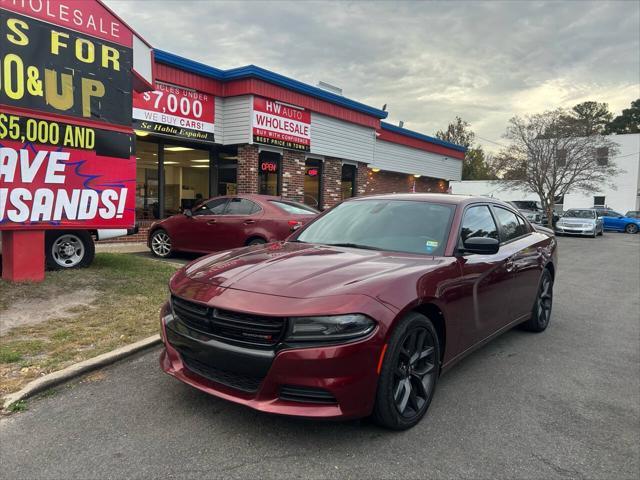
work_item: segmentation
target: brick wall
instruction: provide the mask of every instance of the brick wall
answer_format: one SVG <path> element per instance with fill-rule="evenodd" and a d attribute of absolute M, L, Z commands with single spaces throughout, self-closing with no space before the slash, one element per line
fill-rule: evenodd
<path fill-rule="evenodd" d="M 242 193 L 253 194 L 258 193 L 259 182 L 258 181 L 258 146 L 254 144 L 238 145 L 237 176 L 237 185 L 238 193 Z"/>
<path fill-rule="evenodd" d="M 342 200 L 341 186 L 342 170 L 342 160 L 337 158 L 325 157 L 322 171 L 323 183 L 323 203 L 322 207 L 325 209 L 332 207 Z"/>
<path fill-rule="evenodd" d="M 304 152 L 296 151 L 284 150 L 281 163 L 282 174 L 281 193 L 283 197 L 295 201 L 302 202 L 304 198 L 305 162 L 305 157 Z"/>
<path fill-rule="evenodd" d="M 357 192 L 356 195 L 358 196 L 367 195 L 367 188 L 369 176 L 368 174 L 369 170 L 366 163 L 358 163 L 356 178 L 356 188 Z"/>

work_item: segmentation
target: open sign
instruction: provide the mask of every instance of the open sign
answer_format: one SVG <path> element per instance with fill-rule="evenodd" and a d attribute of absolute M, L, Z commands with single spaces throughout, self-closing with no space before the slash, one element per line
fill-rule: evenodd
<path fill-rule="evenodd" d="M 278 168 L 278 166 L 277 162 L 271 161 L 265 161 L 261 163 L 261 171 L 266 172 L 277 172 Z"/>
<path fill-rule="evenodd" d="M 309 168 L 306 173 L 307 173 L 308 176 L 314 177 L 318 176 L 318 168 Z"/>

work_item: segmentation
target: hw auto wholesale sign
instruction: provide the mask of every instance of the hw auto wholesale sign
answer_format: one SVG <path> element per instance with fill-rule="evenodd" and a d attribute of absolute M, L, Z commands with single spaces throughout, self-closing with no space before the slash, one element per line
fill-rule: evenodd
<path fill-rule="evenodd" d="M 96 1 L 72 0 L 0 0 L 0 229 L 99 228 L 117 228 L 134 225 L 135 158 L 132 154 L 131 109 L 132 79 L 132 32 Z"/>
<path fill-rule="evenodd" d="M 159 134 L 180 137 L 186 139 L 213 142 L 214 136 L 215 99 L 212 95 L 186 88 L 157 82 L 155 91 L 134 94 L 133 103 L 133 110 L 134 128 Z"/>
<path fill-rule="evenodd" d="M 255 96 L 253 110 L 253 142 L 260 143 L 290 149 L 306 151 L 310 151 L 311 139 L 310 128 L 311 118 L 310 111 L 303 108 Z"/>

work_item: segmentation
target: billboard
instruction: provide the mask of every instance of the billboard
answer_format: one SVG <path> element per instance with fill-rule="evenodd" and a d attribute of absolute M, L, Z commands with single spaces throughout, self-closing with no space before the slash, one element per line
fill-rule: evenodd
<path fill-rule="evenodd" d="M 207 142 L 214 142 L 215 98 L 206 93 L 183 87 L 157 82 L 155 91 L 139 93 L 135 92 L 133 99 L 133 111 L 134 129 L 191 140 L 197 140 Z"/>
<path fill-rule="evenodd" d="M 261 97 L 255 96 L 253 106 L 252 129 L 254 143 L 260 143 L 294 150 L 309 151 L 311 144 L 311 135 L 310 131 L 311 117 L 310 111 L 303 108 Z"/>
<path fill-rule="evenodd" d="M 0 22 L 3 32 L 0 45 L 0 229 L 103 228 L 125 228 L 134 225 L 135 163 L 131 125 L 132 79 L 132 32 L 97 1 L 49 0 L 45 2 L 18 2 L 0 0 Z"/>

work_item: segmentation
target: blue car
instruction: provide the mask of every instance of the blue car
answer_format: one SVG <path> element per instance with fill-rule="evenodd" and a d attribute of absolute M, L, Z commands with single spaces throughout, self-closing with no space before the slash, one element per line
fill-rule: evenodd
<path fill-rule="evenodd" d="M 604 228 L 606 230 L 618 231 L 633 234 L 637 233 L 640 229 L 640 218 L 628 217 L 612 210 L 604 208 L 596 208 L 599 217 L 602 217 Z"/>

